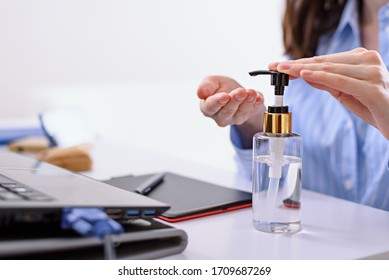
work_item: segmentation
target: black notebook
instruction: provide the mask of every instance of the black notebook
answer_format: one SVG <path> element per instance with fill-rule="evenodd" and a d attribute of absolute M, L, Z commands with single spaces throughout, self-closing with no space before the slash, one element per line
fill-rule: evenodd
<path fill-rule="evenodd" d="M 167 172 L 162 182 L 147 194 L 147 196 L 171 206 L 169 210 L 165 211 L 159 218 L 171 222 L 175 222 L 234 210 L 251 206 L 252 201 L 252 197 L 251 193 L 218 185 L 173 173 Z M 143 182 L 153 175 L 153 174 L 138 176 L 126 176 L 113 178 L 104 182 L 128 191 L 133 191 Z"/>

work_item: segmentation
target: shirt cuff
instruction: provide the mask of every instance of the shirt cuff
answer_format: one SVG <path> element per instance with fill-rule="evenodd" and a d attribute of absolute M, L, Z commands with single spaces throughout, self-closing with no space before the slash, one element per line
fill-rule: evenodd
<path fill-rule="evenodd" d="M 240 135 L 236 126 L 235 125 L 231 125 L 230 128 L 230 137 L 231 141 L 235 148 L 236 147 L 240 149 L 243 149 L 243 143 Z"/>
<path fill-rule="evenodd" d="M 252 149 L 243 149 L 243 147 L 241 139 L 239 134 L 235 126 L 231 126 L 230 133 L 230 138 L 236 153 L 235 160 L 237 164 L 238 168 L 238 171 L 246 176 L 251 179 L 252 175 Z"/>

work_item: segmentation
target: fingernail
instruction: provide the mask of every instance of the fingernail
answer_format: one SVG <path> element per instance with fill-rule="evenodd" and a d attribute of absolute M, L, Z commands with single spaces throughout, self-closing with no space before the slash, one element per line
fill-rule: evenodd
<path fill-rule="evenodd" d="M 220 104 L 224 105 L 229 101 L 229 97 L 227 96 L 221 96 L 219 99 Z"/>
<path fill-rule="evenodd" d="M 222 99 L 218 102 L 220 102 L 220 104 L 224 105 L 228 103 L 228 99 Z"/>
<path fill-rule="evenodd" d="M 240 95 L 242 94 L 237 94 L 236 96 L 235 94 L 235 99 L 238 101 L 242 101 L 247 97 L 245 96 Z"/>
<path fill-rule="evenodd" d="M 258 103 L 263 103 L 264 100 L 263 100 L 262 96 L 256 96 L 255 102 Z"/>
<path fill-rule="evenodd" d="M 268 65 L 268 69 L 276 69 L 277 67 L 280 63 L 281 62 L 274 62 L 272 63 L 271 63 Z"/>
<path fill-rule="evenodd" d="M 309 70 L 302 70 L 300 73 L 300 75 L 309 76 L 307 75 L 312 75 L 313 73 L 313 71 Z"/>
<path fill-rule="evenodd" d="M 288 63 L 282 63 L 278 65 L 277 69 L 284 70 L 288 70 L 292 68 L 292 65 Z"/>
<path fill-rule="evenodd" d="M 257 98 L 254 96 L 250 96 L 252 97 L 249 97 L 245 100 L 248 102 L 252 102 Z"/>

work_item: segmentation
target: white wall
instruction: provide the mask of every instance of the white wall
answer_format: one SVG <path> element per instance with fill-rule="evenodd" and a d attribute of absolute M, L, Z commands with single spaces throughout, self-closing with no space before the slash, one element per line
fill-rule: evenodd
<path fill-rule="evenodd" d="M 283 0 L 262 1 L 258 0 L 162 0 L 158 1 L 114 0 L 107 1 L 89 0 L 8 0 L 0 0 L 0 95 L 2 106 L 0 119 L 36 116 L 41 110 L 71 106 L 82 108 L 89 116 L 95 128 L 102 136 L 122 139 L 136 146 L 143 146 L 222 168 L 234 169 L 233 152 L 228 137 L 228 128 L 218 128 L 211 120 L 203 117 L 198 108 L 196 87 L 203 77 L 209 74 L 222 74 L 234 77 L 247 87 L 264 88 L 265 92 L 271 92 L 267 79 L 255 79 L 248 76 L 248 71 L 267 67 L 268 63 L 279 59 L 282 55 L 281 17 L 283 10 Z"/>

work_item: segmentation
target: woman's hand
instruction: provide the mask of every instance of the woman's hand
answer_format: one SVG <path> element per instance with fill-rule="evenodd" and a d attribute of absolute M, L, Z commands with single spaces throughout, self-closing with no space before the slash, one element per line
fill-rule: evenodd
<path fill-rule="evenodd" d="M 263 104 L 264 99 L 262 94 L 252 89 L 245 89 L 233 79 L 225 76 L 206 76 L 197 89 L 197 94 L 200 99 L 200 111 L 206 116 L 214 119 L 217 124 L 222 127 L 229 125 L 236 125 L 239 131 L 245 146 L 250 147 L 252 144 L 252 137 L 254 133 L 262 130 L 263 123 L 263 113 L 265 109 Z"/>
<path fill-rule="evenodd" d="M 351 51 L 290 61 L 279 63 L 273 63 L 269 65 L 269 69 L 289 74 L 292 79 L 300 77 L 312 86 L 319 89 L 328 91 L 334 97 L 342 104 L 362 119 L 374 126 L 389 140 L 389 73 L 378 52 L 367 50 L 363 48 L 358 48 Z"/>
<path fill-rule="evenodd" d="M 217 124 L 222 127 L 229 125 L 240 125 L 247 121 L 255 111 L 259 105 L 263 104 L 263 95 L 252 89 L 244 89 L 241 85 L 231 78 L 223 76 L 206 76 L 199 86 L 197 92 L 197 94 L 200 99 L 200 111 L 206 116 L 214 119 Z"/>

